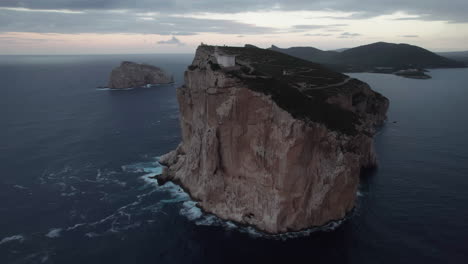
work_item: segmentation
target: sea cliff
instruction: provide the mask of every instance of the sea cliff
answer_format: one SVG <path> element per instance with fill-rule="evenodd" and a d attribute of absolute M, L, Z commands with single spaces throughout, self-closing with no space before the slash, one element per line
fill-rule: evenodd
<path fill-rule="evenodd" d="M 300 230 L 325 224 L 330 221 L 341 219 L 354 207 L 361 168 L 376 166 L 373 138 L 377 127 L 384 122 L 389 103 L 388 99 L 371 89 L 367 84 L 342 74 L 330 71 L 316 64 L 273 51 L 254 48 L 217 47 L 202 45 L 197 50 L 194 60 L 185 73 L 185 85 L 177 89 L 182 133 L 182 141 L 177 149 L 161 157 L 160 163 L 166 166 L 158 181 L 173 181 L 181 185 L 204 210 L 221 218 L 253 226 L 268 233 L 280 233 Z M 226 67 L 217 62 L 224 57 L 235 57 L 235 64 Z"/>

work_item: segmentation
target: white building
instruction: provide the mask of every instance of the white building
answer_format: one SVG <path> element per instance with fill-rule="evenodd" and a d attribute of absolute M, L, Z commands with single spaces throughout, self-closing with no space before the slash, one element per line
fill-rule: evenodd
<path fill-rule="evenodd" d="M 236 56 L 234 55 L 219 54 L 218 47 L 216 47 L 215 50 L 215 54 L 214 54 L 218 63 L 219 64 L 223 67 L 234 67 L 236 64 Z"/>

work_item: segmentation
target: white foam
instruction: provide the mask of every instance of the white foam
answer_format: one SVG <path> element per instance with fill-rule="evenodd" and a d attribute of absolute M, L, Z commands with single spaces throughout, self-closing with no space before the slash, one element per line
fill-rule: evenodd
<path fill-rule="evenodd" d="M 197 203 L 193 201 L 186 201 L 183 203 L 183 207 L 180 211 L 180 214 L 186 217 L 190 220 L 192 221 L 200 218 L 203 214 L 200 208 L 196 207 Z"/>
<path fill-rule="evenodd" d="M 186 197 L 182 196 L 178 197 L 172 199 L 168 199 L 160 200 L 160 204 L 166 204 L 179 203 L 184 202 L 190 200 Z"/>
<path fill-rule="evenodd" d="M 141 199 L 145 198 L 145 197 L 149 196 L 154 193 L 158 191 L 158 189 L 154 189 L 150 191 L 150 192 L 138 195 L 137 194 L 137 198 L 141 201 Z"/>
<path fill-rule="evenodd" d="M 127 183 L 114 178 L 107 177 L 105 176 L 110 176 L 118 173 L 114 171 L 109 171 L 105 170 L 104 173 L 101 169 L 97 169 L 96 177 L 95 181 L 88 180 L 89 182 L 104 183 L 111 183 L 122 186 L 122 187 L 126 187 Z"/>
<path fill-rule="evenodd" d="M 226 227 L 229 229 L 235 229 L 239 227 L 234 223 L 230 221 L 227 221 L 226 223 Z"/>
<path fill-rule="evenodd" d="M 94 232 L 88 232 L 90 233 L 86 233 L 85 236 L 91 238 L 97 237 L 101 236 L 101 235 Z"/>
<path fill-rule="evenodd" d="M 121 88 L 117 89 L 109 88 L 96 88 L 97 91 L 124 91 L 133 90 L 136 88 Z"/>
<path fill-rule="evenodd" d="M 116 184 L 121 186 L 122 187 L 126 187 L 127 183 L 122 181 L 116 180 L 111 181 Z"/>
<path fill-rule="evenodd" d="M 282 240 L 291 239 L 309 236 L 313 233 L 318 232 L 324 232 L 333 231 L 346 221 L 346 218 L 341 220 L 331 222 L 324 226 L 311 228 L 306 230 L 295 232 L 291 232 L 274 235 L 265 233 L 251 226 L 244 226 L 238 225 L 232 221 L 228 221 L 221 219 L 215 215 L 207 214 L 203 214 L 202 210 L 197 207 L 197 203 L 193 201 L 188 201 L 184 202 L 183 207 L 180 211 L 180 214 L 186 217 L 190 220 L 195 222 L 196 225 L 201 226 L 218 226 L 223 228 L 227 230 L 236 230 L 242 233 L 248 234 L 250 236 L 254 238 L 265 238 L 269 239 Z"/>
<path fill-rule="evenodd" d="M 143 172 L 147 173 L 158 174 L 162 172 L 162 167 L 157 161 L 153 161 L 151 162 L 144 162 L 126 165 L 121 166 L 122 170 L 128 172 L 139 173 Z"/>
<path fill-rule="evenodd" d="M 244 227 L 240 228 L 240 231 L 244 233 L 246 233 L 250 236 L 255 238 L 264 236 L 264 234 L 263 234 L 255 229 L 255 228 L 248 226 L 249 227 Z"/>
<path fill-rule="evenodd" d="M 127 230 L 137 228 L 141 226 L 141 222 L 135 222 L 135 223 L 122 227 L 118 229 L 119 231 L 122 230 Z"/>
<path fill-rule="evenodd" d="M 28 189 L 28 188 L 21 185 L 14 185 L 13 187 L 15 188 L 25 190 L 23 189 Z"/>
<path fill-rule="evenodd" d="M 76 192 L 73 192 L 69 193 L 61 193 L 61 196 L 65 197 L 69 197 L 74 196 L 78 193 Z"/>
<path fill-rule="evenodd" d="M 169 182 L 159 188 L 162 190 L 164 190 L 168 192 L 171 196 L 172 197 L 181 201 L 186 201 L 190 200 L 190 198 L 189 194 L 184 191 L 181 187 L 177 185 L 172 182 Z"/>
<path fill-rule="evenodd" d="M 335 221 L 333 221 L 325 225 L 320 227 L 316 227 L 302 231 L 292 232 L 281 234 L 276 235 L 264 234 L 260 235 L 263 237 L 282 240 L 291 239 L 310 236 L 312 234 L 318 232 L 328 232 L 332 231 L 336 229 L 343 224 L 346 220 L 346 218 L 341 220 Z"/>
<path fill-rule="evenodd" d="M 203 226 L 222 226 L 222 222 L 220 219 L 213 215 L 203 215 L 200 219 L 195 222 L 196 225 Z"/>
<path fill-rule="evenodd" d="M 153 213 L 156 213 L 161 211 L 162 207 L 162 203 L 156 203 L 156 204 L 145 207 L 140 210 L 147 211 L 149 211 Z"/>
<path fill-rule="evenodd" d="M 158 183 L 156 179 L 152 178 L 153 176 L 154 178 L 154 174 L 150 173 L 151 174 L 146 174 L 140 177 L 145 183 L 147 185 L 153 185 L 157 187 L 158 187 Z"/>
<path fill-rule="evenodd" d="M 52 228 L 54 229 L 50 229 L 48 233 L 45 236 L 49 238 L 56 238 L 60 237 L 60 234 L 62 230 L 62 228 Z"/>
<path fill-rule="evenodd" d="M 0 245 L 10 242 L 17 241 L 21 243 L 24 242 L 25 239 L 23 235 L 16 235 L 12 236 L 3 238 L 0 242 Z"/>
<path fill-rule="evenodd" d="M 112 220 L 116 217 L 115 214 L 117 213 L 112 213 L 114 214 L 109 215 L 106 217 L 102 219 L 95 222 L 88 224 L 91 226 L 95 226 L 106 222 L 110 220 Z"/>
<path fill-rule="evenodd" d="M 69 231 L 79 228 L 79 227 L 87 225 L 86 223 L 80 223 L 78 224 L 73 225 L 75 226 L 69 227 L 65 230 L 68 231 Z"/>

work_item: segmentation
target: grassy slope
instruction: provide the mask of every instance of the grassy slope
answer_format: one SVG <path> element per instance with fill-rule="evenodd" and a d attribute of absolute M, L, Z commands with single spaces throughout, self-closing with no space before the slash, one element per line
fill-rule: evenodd
<path fill-rule="evenodd" d="M 237 55 L 237 59 L 240 63 L 247 62 L 255 69 L 250 73 L 240 70 L 233 70 L 226 72 L 244 81 L 249 88 L 255 91 L 270 95 L 277 105 L 289 112 L 293 117 L 307 121 L 311 121 L 325 124 L 329 129 L 338 131 L 352 135 L 356 134 L 355 126 L 359 121 L 358 117 L 352 112 L 342 109 L 337 106 L 326 103 L 326 99 L 338 93 L 346 93 L 350 86 L 363 84 L 359 80 L 354 80 L 342 86 L 324 89 L 313 89 L 302 91 L 295 86 L 295 82 L 307 83 L 318 86 L 326 86 L 342 82 L 348 78 L 348 76 L 328 70 L 321 65 L 280 53 L 268 50 L 252 48 L 220 47 L 221 51 L 228 54 L 233 54 Z M 284 76 L 283 74 L 284 70 L 292 73 Z M 213 48 L 208 46 L 205 48 Z"/>
<path fill-rule="evenodd" d="M 380 42 L 357 47 L 340 52 L 328 51 L 323 51 L 309 47 L 300 47 L 285 49 L 280 49 L 274 46 L 270 49 L 314 62 L 321 63 L 332 69 L 342 71 L 350 70 L 359 71 L 367 71 L 375 67 L 391 67 L 404 69 L 405 68 L 439 68 L 464 67 L 466 64 L 447 58 L 443 57 L 419 47 L 406 44 L 396 44 Z"/>

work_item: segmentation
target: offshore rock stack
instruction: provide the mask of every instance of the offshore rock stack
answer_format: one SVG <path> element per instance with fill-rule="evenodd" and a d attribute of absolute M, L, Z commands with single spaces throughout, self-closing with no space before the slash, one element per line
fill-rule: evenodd
<path fill-rule="evenodd" d="M 146 86 L 148 85 L 165 84 L 173 83 L 173 78 L 165 72 L 160 68 L 151 65 L 134 63 L 135 62 L 123 61 L 120 66 L 112 70 L 109 82 L 108 87 L 114 89 L 120 89 L 140 87 Z"/>

